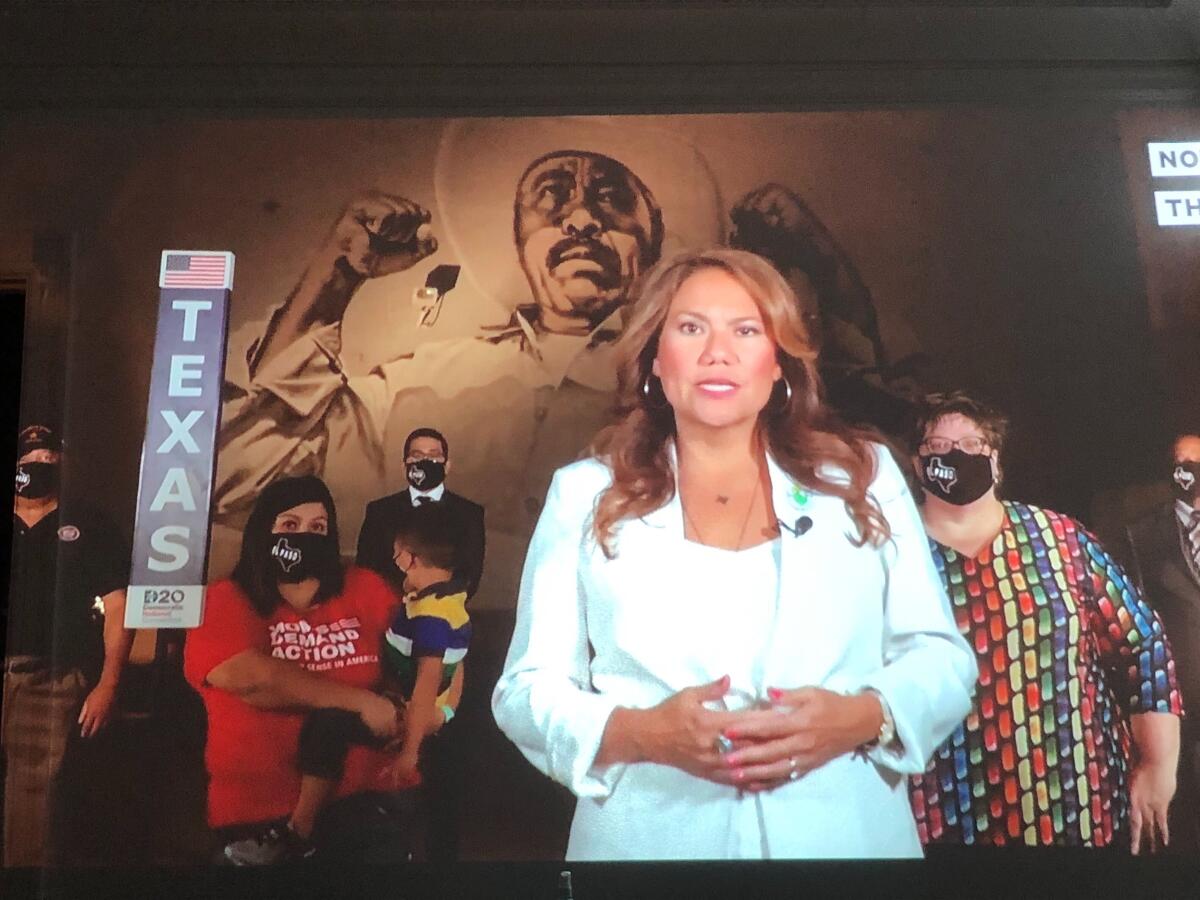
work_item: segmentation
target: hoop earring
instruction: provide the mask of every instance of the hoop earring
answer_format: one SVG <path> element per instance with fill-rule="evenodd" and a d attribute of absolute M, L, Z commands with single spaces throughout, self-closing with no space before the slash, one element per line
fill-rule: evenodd
<path fill-rule="evenodd" d="M 670 405 L 664 395 L 662 403 L 656 403 L 653 398 L 651 387 L 651 380 L 654 374 L 648 374 L 642 384 L 641 393 L 644 399 L 646 408 L 653 410 L 661 410 L 665 409 Z"/>
<path fill-rule="evenodd" d="M 786 413 L 790 405 L 792 399 L 793 393 L 791 386 L 785 376 L 781 376 L 776 382 L 776 386 L 781 380 L 785 388 L 783 401 L 772 407 L 764 411 L 769 415 L 774 416 L 781 416 Z M 772 393 L 767 405 L 774 401 L 774 386 L 773 384 Z"/>

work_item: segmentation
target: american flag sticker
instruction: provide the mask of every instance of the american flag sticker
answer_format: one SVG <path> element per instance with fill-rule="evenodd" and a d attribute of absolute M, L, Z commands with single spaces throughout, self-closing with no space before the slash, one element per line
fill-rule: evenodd
<path fill-rule="evenodd" d="M 231 289 L 234 266 L 234 255 L 229 252 L 167 250 L 162 253 L 159 288 Z"/>

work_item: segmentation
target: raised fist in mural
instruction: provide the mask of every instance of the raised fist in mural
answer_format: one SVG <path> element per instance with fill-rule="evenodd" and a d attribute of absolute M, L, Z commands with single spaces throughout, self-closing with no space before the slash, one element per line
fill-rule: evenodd
<path fill-rule="evenodd" d="M 430 227 L 430 213 L 418 204 L 397 196 L 373 190 L 352 200 L 338 217 L 323 247 L 306 268 L 285 302 L 274 315 L 255 354 L 249 361 L 251 374 L 282 350 L 306 334 L 310 328 L 341 321 L 356 291 L 366 280 L 407 270 L 436 251 L 437 243 Z"/>
<path fill-rule="evenodd" d="M 750 244 L 761 248 L 754 252 L 774 251 L 782 260 L 792 256 L 801 248 L 796 245 L 796 238 L 803 238 L 808 249 L 832 255 L 832 240 L 824 226 L 795 192 L 779 184 L 769 183 L 747 193 L 731 210 L 731 221 L 734 227 L 730 243 L 749 249 Z M 802 261 L 796 259 L 794 265 Z"/>
<path fill-rule="evenodd" d="M 796 193 L 784 186 L 768 183 L 748 193 L 731 209 L 730 218 L 733 227 L 729 240 L 731 246 L 757 253 L 769 259 L 793 284 L 802 300 L 809 294 L 815 294 L 819 324 L 814 330 L 824 339 L 826 355 L 830 358 L 843 355 L 848 363 L 860 365 L 879 365 L 884 357 L 872 297 L 854 265 L 824 225 Z"/>
<path fill-rule="evenodd" d="M 429 225 L 431 217 L 429 211 L 405 198 L 376 191 L 357 197 L 349 203 L 336 222 L 329 238 L 328 250 L 356 273 L 366 278 L 373 278 L 406 270 L 436 251 L 437 242 Z"/>

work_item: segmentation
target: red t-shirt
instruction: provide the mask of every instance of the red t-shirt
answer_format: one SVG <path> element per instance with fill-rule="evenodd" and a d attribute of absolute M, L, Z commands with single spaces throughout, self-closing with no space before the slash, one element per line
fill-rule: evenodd
<path fill-rule="evenodd" d="M 301 615 L 284 603 L 267 619 L 259 617 L 238 585 L 226 579 L 207 588 L 203 624 L 187 636 L 184 657 L 185 675 L 204 700 L 208 717 L 206 761 L 209 774 L 208 815 L 211 827 L 266 821 L 287 815 L 295 805 L 301 781 L 295 758 L 305 713 L 256 709 L 231 693 L 207 685 L 206 677 L 217 665 L 248 649 L 259 649 L 345 684 L 372 690 L 380 679 L 381 641 L 397 599 L 381 577 L 368 570 L 352 567 L 347 570 L 344 591 Z M 367 790 L 387 790 L 389 785 L 379 774 L 389 757 L 364 747 L 352 746 L 337 793 L 341 796 Z"/>

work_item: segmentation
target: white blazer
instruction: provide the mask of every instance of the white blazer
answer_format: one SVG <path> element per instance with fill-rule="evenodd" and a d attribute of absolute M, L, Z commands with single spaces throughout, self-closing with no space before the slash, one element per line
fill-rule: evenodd
<path fill-rule="evenodd" d="M 879 548 L 852 545 L 853 523 L 840 498 L 811 493 L 799 498 L 792 479 L 768 459 L 775 515 L 792 529 L 802 515 L 812 523 L 802 535 L 782 529 L 779 580 L 773 627 L 751 639 L 730 640 L 727 624 L 737 615 L 736 598 L 716 591 L 679 590 L 685 533 L 679 496 L 642 519 L 623 522 L 615 533 L 616 558 L 607 561 L 590 534 L 596 497 L 612 482 L 608 467 L 593 458 L 557 471 L 526 557 L 512 642 L 493 696 L 493 712 L 500 727 L 537 769 L 565 785 L 579 797 L 567 852 L 569 860 L 918 857 L 921 853 L 903 774 L 922 772 L 933 750 L 967 714 L 976 677 L 974 653 L 958 632 L 907 485 L 887 451 L 877 447 L 877 474 L 870 488 L 891 526 L 892 539 Z M 767 688 L 814 685 L 846 693 L 869 686 L 881 692 L 892 712 L 903 753 L 872 750 L 868 758 L 847 754 L 769 793 L 748 795 L 656 763 L 593 766 L 608 718 L 615 706 L 649 708 L 681 689 L 715 680 L 729 672 L 734 686 L 761 696 Z"/>

